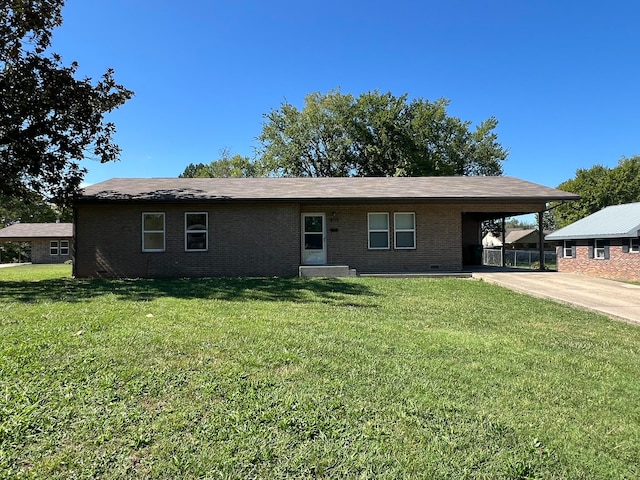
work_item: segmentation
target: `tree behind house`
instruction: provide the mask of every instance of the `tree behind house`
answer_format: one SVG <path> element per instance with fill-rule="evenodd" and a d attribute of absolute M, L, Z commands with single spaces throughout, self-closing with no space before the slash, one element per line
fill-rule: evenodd
<path fill-rule="evenodd" d="M 301 110 L 286 102 L 265 115 L 262 133 L 257 139 L 262 143 L 258 150 L 263 172 L 268 175 L 316 177 L 373 176 L 502 175 L 502 162 L 507 158 L 507 151 L 500 146 L 494 131 L 498 121 L 492 117 L 482 122 L 472 131 L 470 122 L 448 115 L 446 111 L 449 101 L 443 98 L 432 102 L 421 99 L 409 100 L 407 94 L 397 97 L 390 93 L 368 92 L 356 98 L 334 90 L 326 94 L 314 93 L 305 97 L 305 105 Z"/>

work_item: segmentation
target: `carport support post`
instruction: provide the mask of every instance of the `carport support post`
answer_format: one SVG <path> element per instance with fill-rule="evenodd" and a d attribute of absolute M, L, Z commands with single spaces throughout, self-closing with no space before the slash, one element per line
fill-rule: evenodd
<path fill-rule="evenodd" d="M 506 217 L 503 216 L 501 220 L 501 241 L 502 245 L 501 252 L 501 267 L 504 268 L 506 264 L 505 258 L 506 254 L 505 249 L 505 241 L 506 235 L 505 231 Z"/>
<path fill-rule="evenodd" d="M 539 270 L 544 272 L 545 268 L 544 240 L 543 223 L 543 217 L 544 211 L 538 211 L 538 220 L 539 242 L 539 256 L 540 254 Z"/>

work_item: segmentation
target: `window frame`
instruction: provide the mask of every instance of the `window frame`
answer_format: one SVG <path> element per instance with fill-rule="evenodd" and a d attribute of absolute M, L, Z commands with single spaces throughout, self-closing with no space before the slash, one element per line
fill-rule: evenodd
<path fill-rule="evenodd" d="M 640 253 L 640 238 L 630 238 L 629 241 L 629 253 Z M 634 245 L 634 241 L 635 243 L 635 248 Z"/>
<path fill-rule="evenodd" d="M 184 248 L 185 252 L 199 252 L 208 251 L 208 242 L 209 238 L 208 231 L 209 229 L 208 212 L 202 211 L 196 211 L 192 212 L 184 212 Z M 205 215 L 205 228 L 198 230 L 189 230 L 188 227 L 188 219 L 187 221 L 189 215 Z M 188 248 L 188 235 L 196 233 L 202 234 L 203 232 L 205 236 L 205 247 L 196 249 L 192 248 Z"/>
<path fill-rule="evenodd" d="M 606 239 L 594 239 L 593 254 L 593 258 L 597 260 L 606 260 Z"/>
<path fill-rule="evenodd" d="M 60 240 L 59 243 L 59 255 L 64 256 L 68 256 L 70 253 L 70 244 L 69 240 Z"/>
<path fill-rule="evenodd" d="M 417 248 L 416 241 L 416 216 L 415 212 L 394 212 L 394 249 L 403 250 L 414 250 Z M 412 235 L 413 245 L 408 247 L 398 246 L 398 240 L 397 233 L 406 233 L 411 231 Z M 401 215 L 411 215 L 413 227 L 410 229 L 398 229 L 397 217 Z"/>
<path fill-rule="evenodd" d="M 564 240 L 563 243 L 563 258 L 575 258 L 574 250 L 575 246 L 575 241 L 573 240 Z"/>
<path fill-rule="evenodd" d="M 142 224 L 142 229 L 141 242 L 142 252 L 162 252 L 166 251 L 166 216 L 165 212 L 142 212 L 141 220 Z M 161 230 L 145 230 L 145 215 L 161 215 L 162 219 L 163 229 Z M 145 234 L 157 234 L 162 233 L 162 242 L 163 246 L 159 249 L 149 248 L 145 248 Z"/>
<path fill-rule="evenodd" d="M 390 250 L 390 231 L 389 212 L 367 212 L 368 230 L 368 250 Z M 371 233 L 386 233 L 387 240 L 386 247 L 371 247 Z M 386 229 L 371 229 L 371 215 L 386 215 Z"/>
<path fill-rule="evenodd" d="M 50 256 L 58 256 L 59 254 L 59 241 L 57 240 L 51 240 L 50 243 Z"/>

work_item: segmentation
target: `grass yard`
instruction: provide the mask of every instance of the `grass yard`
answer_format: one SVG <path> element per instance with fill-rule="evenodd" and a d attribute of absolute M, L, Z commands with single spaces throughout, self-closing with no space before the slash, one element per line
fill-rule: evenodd
<path fill-rule="evenodd" d="M 455 279 L 297 279 L 71 280 L 69 266 L 32 266 L 0 269 L 0 478 L 301 478 L 636 479 L 640 477 L 640 328 L 554 303 L 521 295 L 483 282 Z"/>

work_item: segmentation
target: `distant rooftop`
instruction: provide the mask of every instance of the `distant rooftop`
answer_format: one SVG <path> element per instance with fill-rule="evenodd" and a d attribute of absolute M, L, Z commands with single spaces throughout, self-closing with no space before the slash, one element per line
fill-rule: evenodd
<path fill-rule="evenodd" d="M 640 232 L 640 202 L 611 206 L 605 208 L 595 213 L 573 223 L 546 236 L 546 240 L 602 239 L 607 238 L 623 238 L 638 237 Z"/>
<path fill-rule="evenodd" d="M 440 200 L 445 201 L 468 200 L 520 201 L 540 201 L 544 202 L 579 199 L 578 195 L 511 177 L 456 176 L 452 177 L 386 177 L 308 178 L 116 178 L 86 187 L 76 201 L 81 202 L 104 201 L 265 201 L 346 200 L 368 201 L 379 200 Z"/>
<path fill-rule="evenodd" d="M 0 230 L 0 240 L 4 240 L 13 239 L 18 240 L 34 238 L 69 238 L 73 236 L 73 223 L 17 223 L 1 229 Z"/>

